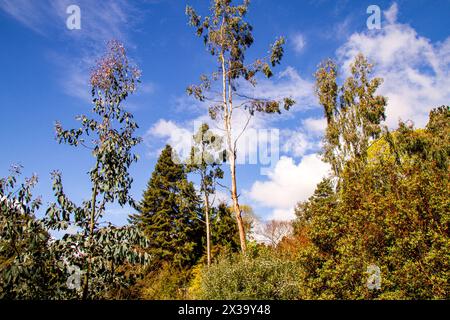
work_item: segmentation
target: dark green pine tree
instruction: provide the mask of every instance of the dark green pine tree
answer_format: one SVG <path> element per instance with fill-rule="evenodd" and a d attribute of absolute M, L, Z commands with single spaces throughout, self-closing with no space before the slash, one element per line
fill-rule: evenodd
<path fill-rule="evenodd" d="M 220 203 L 218 207 L 214 209 L 212 218 L 211 229 L 212 243 L 217 247 L 219 247 L 219 251 L 224 249 L 233 252 L 237 252 L 239 248 L 239 235 L 235 219 L 231 210 L 225 203 Z"/>
<path fill-rule="evenodd" d="M 173 149 L 168 144 L 160 155 L 139 207 L 139 213 L 131 217 L 131 221 L 142 229 L 148 238 L 150 243 L 148 251 L 158 262 L 168 262 L 180 266 L 184 266 L 194 263 L 201 254 L 202 250 L 201 244 L 203 232 L 200 220 L 202 216 L 199 198 L 192 183 L 188 181 L 184 165 L 174 162 L 172 158 Z"/>

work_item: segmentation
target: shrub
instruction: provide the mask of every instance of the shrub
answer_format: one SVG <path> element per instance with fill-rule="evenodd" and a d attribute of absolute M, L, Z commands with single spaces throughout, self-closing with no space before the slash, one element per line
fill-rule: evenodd
<path fill-rule="evenodd" d="M 290 300 L 299 298 L 299 293 L 300 285 L 297 279 L 299 271 L 298 265 L 294 261 L 284 258 L 280 258 L 266 248 L 253 257 L 236 255 L 224 257 L 214 264 L 209 268 L 203 268 L 204 273 L 201 278 L 201 288 L 198 293 L 200 299 L 209 299 L 213 300 L 228 299 L 234 300 L 251 299 Z"/>
<path fill-rule="evenodd" d="M 152 300 L 171 300 L 188 299 L 188 286 L 191 272 L 190 270 L 180 269 L 168 263 L 166 263 L 161 266 L 155 266 L 153 270 L 151 270 L 134 286 L 133 290 L 137 299 Z"/>

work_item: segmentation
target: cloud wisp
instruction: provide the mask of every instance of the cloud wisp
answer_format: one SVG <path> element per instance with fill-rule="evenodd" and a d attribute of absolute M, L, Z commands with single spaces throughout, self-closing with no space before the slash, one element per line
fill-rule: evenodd
<path fill-rule="evenodd" d="M 299 33 L 296 33 L 291 39 L 292 45 L 294 50 L 296 54 L 298 54 L 302 53 L 306 45 L 306 40 L 303 34 Z"/>
<path fill-rule="evenodd" d="M 58 43 L 57 49 L 48 50 L 47 55 L 49 59 L 59 71 L 59 82 L 67 95 L 78 98 L 85 102 L 90 101 L 89 88 L 89 77 L 90 69 L 95 63 L 95 57 L 99 57 L 104 50 L 105 45 L 108 40 L 117 39 L 125 43 L 127 47 L 134 47 L 130 35 L 141 19 L 141 15 L 133 2 L 122 0 L 100 1 L 80 0 L 75 3 L 80 9 L 81 29 L 69 30 L 65 24 L 69 16 L 67 9 L 74 2 L 69 0 L 0 0 L 0 9 L 17 21 L 37 34 Z"/>
<path fill-rule="evenodd" d="M 92 44 L 114 38 L 124 41 L 128 40 L 128 32 L 133 26 L 134 22 L 139 20 L 138 10 L 133 6 L 131 2 L 123 0 L 99 1 L 79 0 L 76 4 L 80 9 L 81 14 L 82 28 L 79 30 L 68 30 L 66 26 L 66 21 L 69 16 L 66 11 L 69 6 L 73 4 L 73 1 L 67 0 L 42 0 L 38 1 L 30 0 L 0 0 L 0 10 L 2 10 L 22 24 L 38 34 L 45 36 L 50 36 L 67 37 L 73 40 L 89 42 Z"/>

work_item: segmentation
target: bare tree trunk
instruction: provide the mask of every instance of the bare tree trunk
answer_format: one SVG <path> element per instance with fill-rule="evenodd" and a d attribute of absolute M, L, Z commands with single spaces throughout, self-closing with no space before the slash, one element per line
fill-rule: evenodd
<path fill-rule="evenodd" d="M 237 193 L 236 174 L 236 150 L 234 142 L 232 140 L 232 129 L 231 125 L 232 113 L 233 110 L 232 105 L 232 100 L 231 86 L 229 86 L 228 93 L 228 102 L 227 99 L 227 78 L 225 64 L 225 60 L 223 52 L 221 56 L 222 64 L 222 75 L 224 114 L 224 123 L 227 136 L 228 154 L 230 163 L 231 183 L 231 195 L 233 203 L 233 209 L 235 213 L 237 223 L 242 254 L 246 254 L 246 239 L 244 226 L 239 205 Z"/>
<path fill-rule="evenodd" d="M 207 262 L 208 268 L 211 264 L 211 255 L 210 224 L 210 211 L 209 194 L 205 181 L 205 176 L 206 174 L 203 170 L 201 173 L 201 182 L 204 195 L 205 209 L 206 234 L 207 250 Z M 202 148 L 202 155 L 204 154 L 204 150 Z"/>
<path fill-rule="evenodd" d="M 205 205 L 206 223 L 207 249 L 207 262 L 208 268 L 211 264 L 211 249 L 210 230 L 210 215 L 209 217 L 210 212 L 208 195 L 205 191 Z"/>
<path fill-rule="evenodd" d="M 94 229 L 95 225 L 96 203 L 96 201 L 98 190 L 97 192 L 98 185 L 97 187 L 97 182 L 94 182 L 94 186 L 92 195 L 91 204 L 91 211 L 89 231 L 89 239 L 90 245 L 92 245 Z M 91 253 L 89 254 L 88 263 L 88 269 L 84 277 L 83 295 L 82 296 L 83 300 L 87 299 L 88 297 L 89 283 L 89 279 L 91 271 L 91 267 L 92 263 L 91 258 Z M 99 162 L 97 160 L 96 165 L 96 174 L 97 176 L 99 166 Z"/>
<path fill-rule="evenodd" d="M 239 235 L 241 248 L 242 253 L 245 254 L 246 252 L 246 239 L 244 225 L 238 200 L 237 192 L 236 179 L 235 156 L 236 155 L 233 155 L 230 160 L 231 178 L 232 187 L 231 191 L 233 204 L 233 208 L 235 213 L 239 231 Z"/>

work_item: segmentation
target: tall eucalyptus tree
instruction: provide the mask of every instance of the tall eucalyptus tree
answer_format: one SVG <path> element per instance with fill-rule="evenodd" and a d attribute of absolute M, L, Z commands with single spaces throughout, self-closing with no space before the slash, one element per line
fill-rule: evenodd
<path fill-rule="evenodd" d="M 95 163 L 89 174 L 91 182 L 91 198 L 79 206 L 70 200 L 64 191 L 60 172 L 53 172 L 53 187 L 57 202 L 50 205 L 47 211 L 47 225 L 54 229 L 67 229 L 70 224 L 79 230 L 77 234 L 66 237 L 57 243 L 57 247 L 63 251 L 70 247 L 75 248 L 75 253 L 62 252 L 62 256 L 78 266 L 83 273 L 82 290 L 82 298 L 96 298 L 112 281 L 122 282 L 115 266 L 125 262 L 136 262 L 145 258 L 135 249 L 139 246 L 146 246 L 146 241 L 135 228 L 129 227 L 117 228 L 111 225 L 102 228 L 100 224 L 107 204 L 116 202 L 122 206 L 127 205 L 136 206 L 129 192 L 133 181 L 127 169 L 139 158 L 130 150 L 142 140 L 133 135 L 138 126 L 130 113 L 124 110 L 123 102 L 136 88 L 141 72 L 129 63 L 124 47 L 119 41 L 109 41 L 107 54 L 100 60 L 91 75 L 92 96 L 94 117 L 90 118 L 84 115 L 77 117 L 81 124 L 81 128 L 66 130 L 57 122 L 55 126 L 57 142 L 77 147 L 83 146 L 91 150 Z"/>
<path fill-rule="evenodd" d="M 239 5 L 233 5 L 233 0 L 213 0 L 210 10 L 210 15 L 203 18 L 197 14 L 192 7 L 187 6 L 186 13 L 189 17 L 189 24 L 195 28 L 198 36 L 203 38 L 205 45 L 212 56 L 216 57 L 218 70 L 210 75 L 201 75 L 201 84 L 189 86 L 187 90 L 189 95 L 193 95 L 197 100 L 210 102 L 209 113 L 213 120 L 220 120 L 223 124 L 227 154 L 230 168 L 231 182 L 230 191 L 239 231 L 241 248 L 242 252 L 246 252 L 246 240 L 245 233 L 238 196 L 236 172 L 237 143 L 255 112 L 271 113 L 280 113 L 282 108 L 288 111 L 295 102 L 289 97 L 277 100 L 268 98 L 254 97 L 238 90 L 240 81 L 246 81 L 253 86 L 257 85 L 256 76 L 261 72 L 268 78 L 273 75 L 271 68 L 279 64 L 284 53 L 283 46 L 285 42 L 284 38 L 278 38 L 271 47 L 267 56 L 246 64 L 245 57 L 246 50 L 253 44 L 253 28 L 245 19 L 249 5 L 248 0 Z M 234 113 L 238 109 L 249 111 L 246 119 L 242 119 L 246 123 L 241 132 L 237 133 L 232 121 L 240 114 Z M 219 87 L 218 93 L 214 88 L 216 82 Z"/>

